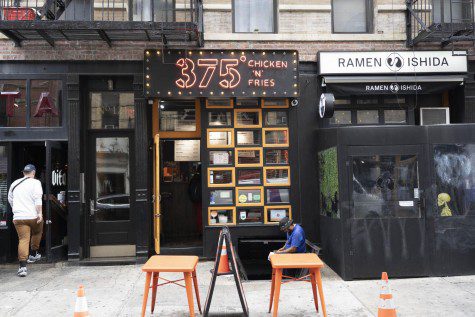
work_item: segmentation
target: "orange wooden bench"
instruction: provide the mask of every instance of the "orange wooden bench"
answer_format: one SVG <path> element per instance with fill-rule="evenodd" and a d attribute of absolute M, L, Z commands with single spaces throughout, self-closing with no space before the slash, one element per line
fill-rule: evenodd
<path fill-rule="evenodd" d="M 276 317 L 278 312 L 278 308 L 281 284 L 294 281 L 304 281 L 311 282 L 316 311 L 318 312 L 318 298 L 316 290 L 316 286 L 318 286 L 318 293 L 320 294 L 320 298 L 323 314 L 324 317 L 326 317 L 326 310 L 322 285 L 321 273 L 320 271 L 324 266 L 324 264 L 316 254 L 312 253 L 301 253 L 297 254 L 275 254 L 271 255 L 270 260 L 272 267 L 272 280 L 269 307 L 269 314 L 272 309 L 272 305 L 274 305 L 274 309 L 273 316 Z M 297 278 L 287 276 L 283 276 L 283 269 L 305 269 L 305 268 L 309 270 L 309 274 L 305 276 Z M 287 281 L 282 282 L 282 277 L 290 279 Z M 310 280 L 305 279 L 310 276 Z"/>
<path fill-rule="evenodd" d="M 158 256 L 153 256 L 146 262 L 142 268 L 142 272 L 146 272 L 146 277 L 141 317 L 144 317 L 147 304 L 149 289 L 152 288 L 152 293 L 151 312 L 154 312 L 157 290 L 158 287 L 172 283 L 186 288 L 188 303 L 191 317 L 195 316 L 194 309 L 193 293 L 192 284 L 194 284 L 198 307 L 201 314 L 201 307 L 197 281 L 196 272 L 196 268 L 198 261 L 198 256 L 174 256 L 156 255 Z M 159 275 L 164 272 L 184 273 L 184 279 L 172 280 L 165 279 Z M 177 282 L 181 281 L 185 281 L 185 287 Z M 159 279 L 164 280 L 164 283 L 158 284 Z M 152 286 L 149 285 L 152 279 Z"/>

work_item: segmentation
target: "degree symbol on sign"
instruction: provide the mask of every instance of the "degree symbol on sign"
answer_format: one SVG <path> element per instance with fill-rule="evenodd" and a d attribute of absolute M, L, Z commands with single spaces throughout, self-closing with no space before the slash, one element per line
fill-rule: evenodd
<path fill-rule="evenodd" d="M 244 63 L 246 62 L 246 55 L 245 57 L 244 55 L 240 57 L 240 61 Z"/>

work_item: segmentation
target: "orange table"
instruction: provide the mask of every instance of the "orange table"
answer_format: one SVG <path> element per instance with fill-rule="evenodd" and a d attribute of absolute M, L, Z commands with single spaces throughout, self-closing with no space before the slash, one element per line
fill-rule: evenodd
<path fill-rule="evenodd" d="M 146 277 L 143 301 L 142 310 L 142 317 L 145 316 L 149 290 L 152 287 L 152 293 L 151 311 L 153 314 L 156 300 L 157 287 L 172 283 L 185 288 L 187 294 L 190 316 L 195 316 L 194 309 L 192 283 L 194 286 L 199 310 L 201 314 L 201 308 L 196 273 L 196 268 L 198 261 L 198 256 L 168 256 L 156 255 L 158 256 L 153 256 L 146 262 L 142 268 L 142 272 L 146 272 Z M 184 274 L 184 279 L 174 280 L 168 280 L 158 275 L 162 272 L 176 272 Z M 158 279 L 166 281 L 167 282 L 158 285 Z M 185 286 L 184 286 L 176 282 L 185 280 Z M 149 286 L 152 279 L 152 286 Z"/>
<path fill-rule="evenodd" d="M 304 281 L 311 282 L 316 311 L 318 312 L 318 298 L 316 290 L 316 285 L 318 285 L 318 290 L 322 307 L 323 316 L 326 317 L 326 310 L 322 285 L 321 273 L 320 271 L 324 266 L 324 264 L 316 254 L 312 253 L 302 253 L 298 254 L 275 254 L 270 257 L 270 261 L 272 266 L 272 279 L 269 309 L 269 314 L 272 309 L 272 304 L 274 304 L 274 309 L 273 316 L 276 317 L 278 312 L 278 308 L 281 284 L 293 281 Z M 310 274 L 300 278 L 295 278 L 282 275 L 283 269 L 301 269 L 305 268 L 309 270 Z M 282 282 L 282 277 L 288 278 L 291 280 Z M 310 276 L 310 281 L 305 279 Z"/>

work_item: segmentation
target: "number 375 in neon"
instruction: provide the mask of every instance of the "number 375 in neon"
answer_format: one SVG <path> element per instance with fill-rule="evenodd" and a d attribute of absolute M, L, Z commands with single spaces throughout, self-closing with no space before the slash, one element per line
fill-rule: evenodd
<path fill-rule="evenodd" d="M 188 58 L 181 58 L 176 62 L 176 66 L 181 70 L 181 77 L 175 81 L 176 85 L 182 89 L 189 88 L 193 88 L 198 83 L 199 88 L 203 89 L 208 87 L 219 65 L 219 86 L 225 89 L 232 89 L 238 86 L 241 80 L 241 76 L 236 68 L 240 60 L 236 59 L 198 59 L 196 66 L 194 61 Z M 204 74 L 199 82 L 196 73 L 197 68 L 204 68 L 205 70 Z"/>

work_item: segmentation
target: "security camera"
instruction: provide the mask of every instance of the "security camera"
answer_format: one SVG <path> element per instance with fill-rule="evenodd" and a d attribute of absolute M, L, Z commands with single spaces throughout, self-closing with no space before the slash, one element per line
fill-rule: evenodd
<path fill-rule="evenodd" d="M 292 99 L 291 102 L 291 106 L 294 107 L 298 106 L 299 102 L 299 100 L 297 99 Z"/>

